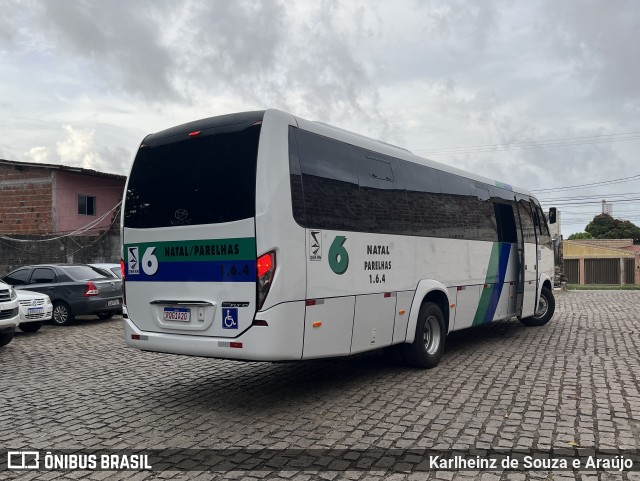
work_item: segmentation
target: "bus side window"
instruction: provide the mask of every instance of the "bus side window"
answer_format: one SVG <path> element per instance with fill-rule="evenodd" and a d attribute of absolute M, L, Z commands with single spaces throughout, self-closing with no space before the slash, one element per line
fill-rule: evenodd
<path fill-rule="evenodd" d="M 478 234 L 478 240 L 485 241 L 494 242 L 499 240 L 497 225 L 496 214 L 493 204 L 490 199 L 491 198 L 490 191 L 491 187 L 485 184 L 472 183 L 472 192 L 475 193 L 475 202 L 477 206 L 470 214 L 475 217 L 473 220 L 477 228 Z"/>
<path fill-rule="evenodd" d="M 430 237 L 445 237 L 445 225 L 443 224 L 444 210 L 438 171 L 429 167 L 423 166 L 407 161 L 400 161 L 400 170 L 405 182 L 407 201 L 410 216 L 409 220 L 412 235 Z"/>
<path fill-rule="evenodd" d="M 362 211 L 361 227 L 363 231 L 406 235 L 411 233 L 410 228 L 408 208 L 404 185 L 399 177 L 395 172 L 399 170 L 397 159 L 361 149 L 357 147 L 352 147 L 357 163 Z"/>
<path fill-rule="evenodd" d="M 535 228 L 532 216 L 531 206 L 530 202 L 522 199 L 518 201 L 518 206 L 522 227 L 524 242 L 527 243 L 536 243 L 536 237 Z"/>
<path fill-rule="evenodd" d="M 534 211 L 536 223 L 536 231 L 538 235 L 538 241 L 540 245 L 551 246 L 551 239 L 547 223 L 541 208 L 536 204 L 532 204 Z"/>
<path fill-rule="evenodd" d="M 326 137 L 298 129 L 294 129 L 299 155 L 303 189 L 306 227 L 315 228 L 356 231 L 360 230 L 362 211 L 356 168 L 351 149 L 348 144 L 330 139 Z"/>
<path fill-rule="evenodd" d="M 289 126 L 289 152 L 290 178 L 292 201 L 292 208 L 294 220 L 300 225 L 302 226 L 306 225 L 306 220 L 304 202 L 304 195 L 299 155 L 293 126 Z"/>
<path fill-rule="evenodd" d="M 468 179 L 446 172 L 440 171 L 440 180 L 443 194 L 442 194 L 444 205 L 443 214 L 444 212 L 443 220 L 447 228 L 446 237 L 455 239 L 478 240 L 478 228 L 477 215 L 474 211 L 478 208 L 476 195 L 471 193 L 471 184 Z"/>
<path fill-rule="evenodd" d="M 494 205 L 498 226 L 499 241 L 507 243 L 517 243 L 517 234 L 515 217 L 512 203 L 496 202 Z"/>

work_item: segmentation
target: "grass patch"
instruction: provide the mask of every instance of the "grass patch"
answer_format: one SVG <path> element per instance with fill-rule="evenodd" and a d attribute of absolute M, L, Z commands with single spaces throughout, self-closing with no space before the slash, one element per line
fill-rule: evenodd
<path fill-rule="evenodd" d="M 595 284 L 589 285 L 585 285 L 567 284 L 566 286 L 567 290 L 640 290 L 640 285 L 601 285 Z"/>

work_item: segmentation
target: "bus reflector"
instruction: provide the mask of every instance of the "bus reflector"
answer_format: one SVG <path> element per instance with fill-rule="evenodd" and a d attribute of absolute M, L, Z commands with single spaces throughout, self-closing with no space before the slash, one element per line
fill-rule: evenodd
<path fill-rule="evenodd" d="M 230 348 L 242 348 L 243 346 L 242 342 L 230 342 L 229 345 Z"/>
<path fill-rule="evenodd" d="M 322 326 L 322 322 L 320 321 L 316 321 L 312 323 L 312 327 L 317 328 Z"/>
<path fill-rule="evenodd" d="M 314 299 L 308 299 L 305 301 L 305 305 L 308 306 L 312 306 L 316 305 L 316 300 Z"/>
<path fill-rule="evenodd" d="M 132 334 L 131 337 L 132 340 L 140 340 L 140 335 L 138 334 Z"/>
<path fill-rule="evenodd" d="M 402 315 L 404 315 L 406 311 L 404 309 L 400 309 L 402 310 L 399 310 L 399 314 Z"/>
<path fill-rule="evenodd" d="M 194 137 L 200 134 L 202 132 L 200 131 L 193 131 L 188 134 L 190 137 Z"/>
<path fill-rule="evenodd" d="M 391 297 L 391 293 L 390 292 L 386 292 L 385 294 L 384 292 L 384 298 L 389 298 Z"/>
<path fill-rule="evenodd" d="M 261 320 L 255 319 L 252 324 L 255 326 L 264 326 L 268 327 L 268 322 L 265 320 Z"/>
<path fill-rule="evenodd" d="M 450 308 L 455 308 L 455 305 L 457 304 L 450 304 Z"/>

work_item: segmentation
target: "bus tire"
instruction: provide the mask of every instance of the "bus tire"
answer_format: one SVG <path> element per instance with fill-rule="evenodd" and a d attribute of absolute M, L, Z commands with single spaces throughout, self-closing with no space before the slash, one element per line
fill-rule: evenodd
<path fill-rule="evenodd" d="M 421 306 L 416 327 L 416 334 L 413 343 L 403 345 L 403 351 L 404 357 L 408 364 L 415 367 L 424 368 L 432 368 L 436 366 L 442 358 L 444 350 L 446 334 L 444 318 L 441 310 L 437 304 L 428 301 Z"/>
<path fill-rule="evenodd" d="M 537 308 L 535 313 L 533 316 L 521 319 L 520 320 L 525 326 L 542 326 L 548 323 L 555 311 L 555 299 L 551 290 L 546 286 L 542 286 L 541 292 Z"/>
<path fill-rule="evenodd" d="M 396 365 L 406 365 L 406 363 L 403 352 L 403 345 L 391 345 L 393 346 L 388 346 L 383 349 L 383 353 L 386 360 L 390 363 Z"/>

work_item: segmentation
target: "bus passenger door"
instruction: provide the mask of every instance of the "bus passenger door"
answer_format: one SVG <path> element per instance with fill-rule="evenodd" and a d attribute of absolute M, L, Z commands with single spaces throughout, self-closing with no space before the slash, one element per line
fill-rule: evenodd
<path fill-rule="evenodd" d="M 524 282 L 522 291 L 522 308 L 519 317 L 523 318 L 533 316 L 537 302 L 537 264 L 538 260 L 537 251 L 537 237 L 535 231 L 531 208 L 531 204 L 528 198 L 517 196 L 518 211 L 520 220 L 520 233 L 519 246 L 523 246 L 521 277 L 524 275 Z"/>

